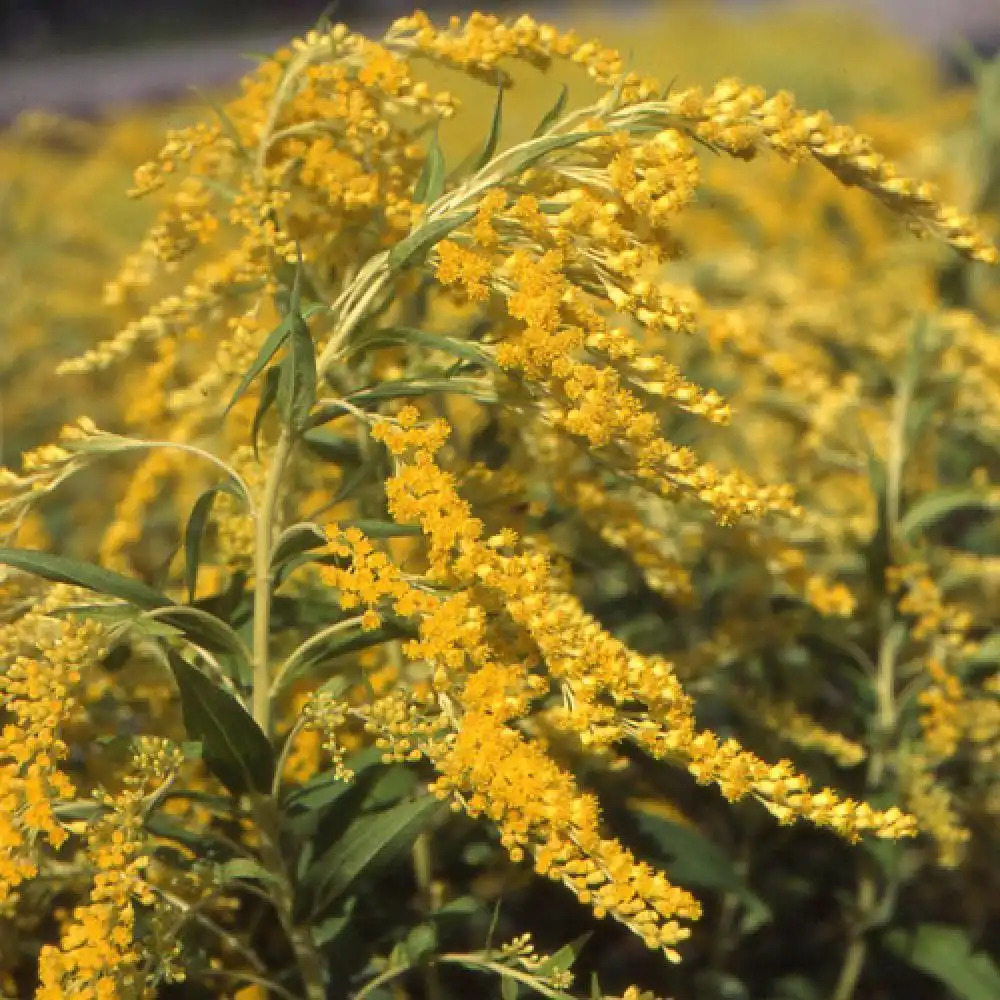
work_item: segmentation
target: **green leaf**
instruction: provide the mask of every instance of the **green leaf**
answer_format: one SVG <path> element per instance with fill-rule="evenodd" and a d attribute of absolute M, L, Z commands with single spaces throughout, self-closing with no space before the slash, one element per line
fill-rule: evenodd
<path fill-rule="evenodd" d="M 424 795 L 419 798 L 402 802 L 381 812 L 362 816 L 349 826 L 341 839 L 319 857 L 310 867 L 306 881 L 316 885 L 315 912 L 325 910 L 361 876 L 387 864 L 410 847 L 418 835 L 432 823 L 445 806 L 432 795 Z"/>
<path fill-rule="evenodd" d="M 921 532 L 933 527 L 952 514 L 962 510 L 991 510 L 996 508 L 996 503 L 981 491 L 973 490 L 939 490 L 923 496 L 908 508 L 900 523 L 900 530 L 903 537 L 911 540 Z"/>
<path fill-rule="evenodd" d="M 942 982 L 957 1000 L 996 1000 L 1000 995 L 1000 971 L 987 954 L 974 951 L 965 930 L 956 926 L 929 923 L 918 925 L 914 934 L 895 929 L 884 937 L 885 945 L 905 962 Z"/>
<path fill-rule="evenodd" d="M 276 396 L 278 406 L 286 425 L 295 432 L 301 431 L 307 423 L 310 412 L 316 400 L 317 374 L 315 347 L 305 321 L 299 314 L 291 319 L 290 350 L 281 365 Z"/>
<path fill-rule="evenodd" d="M 493 356 L 480 345 L 470 341 L 461 340 L 441 334 L 409 327 L 390 327 L 375 330 L 359 338 L 352 346 L 352 357 L 366 350 L 383 347 L 415 344 L 428 349 L 450 354 L 486 367 L 498 368 Z"/>
<path fill-rule="evenodd" d="M 303 327 L 308 338 L 308 329 L 306 321 L 312 314 L 325 308 L 321 303 L 311 303 L 304 311 L 301 302 L 301 292 L 304 278 L 301 254 L 295 265 L 284 317 L 277 327 L 266 338 L 249 370 L 242 377 L 224 412 L 227 414 L 287 340 L 296 335 L 301 336 Z M 308 339 L 310 353 L 312 349 L 311 337 Z M 313 367 L 315 370 L 315 359 L 313 355 Z"/>
<path fill-rule="evenodd" d="M 517 1000 L 519 989 L 519 985 L 518 981 L 509 976 L 501 976 L 500 987 L 501 1000 Z"/>
<path fill-rule="evenodd" d="M 443 192 L 445 177 L 445 161 L 436 130 L 434 131 L 428 153 L 413 191 L 413 199 L 414 203 L 428 204 L 437 200 Z"/>
<path fill-rule="evenodd" d="M 303 432 L 302 441 L 311 452 L 324 461 L 340 466 L 361 464 L 362 458 L 357 440 L 315 426 Z M 322 414 L 317 410 L 310 420 L 314 421 Z"/>
<path fill-rule="evenodd" d="M 987 664 L 1000 664 L 1000 633 L 995 632 L 989 635 L 981 641 L 978 647 L 970 655 L 965 658 L 965 663 L 977 666 Z"/>
<path fill-rule="evenodd" d="M 241 379 L 224 411 L 226 415 L 245 393 L 253 382 L 269 363 L 277 352 L 281 348 L 292 332 L 292 322 L 290 316 L 286 316 L 264 341 L 254 361 Z"/>
<path fill-rule="evenodd" d="M 327 667 L 333 661 L 345 655 L 373 647 L 394 639 L 412 638 L 415 632 L 395 622 L 387 621 L 375 629 L 365 630 L 360 625 L 352 629 L 347 629 L 330 637 L 329 641 L 313 648 L 285 674 L 281 678 L 282 689 L 294 680 L 312 671 L 319 666 Z"/>
<path fill-rule="evenodd" d="M 356 897 L 347 897 L 340 911 L 314 924 L 311 931 L 312 940 L 317 947 L 322 947 L 334 940 L 349 927 L 356 905 Z"/>
<path fill-rule="evenodd" d="M 390 271 L 399 271 L 412 260 L 422 255 L 434 245 L 454 230 L 471 220 L 476 214 L 475 210 L 464 210 L 422 223 L 409 235 L 394 246 L 388 255 L 388 264 Z"/>
<path fill-rule="evenodd" d="M 319 525 L 309 522 L 299 522 L 289 526 L 283 531 L 277 540 L 272 551 L 271 564 L 272 568 L 280 566 L 283 562 L 300 554 L 327 544 L 328 540 L 323 530 Z"/>
<path fill-rule="evenodd" d="M 580 953 L 592 936 L 592 932 L 587 932 L 562 947 L 538 965 L 535 971 L 540 977 L 549 977 L 555 974 L 569 971 L 572 967 Z"/>
<path fill-rule="evenodd" d="M 489 386 L 480 380 L 454 378 L 414 378 L 384 381 L 376 385 L 364 387 L 353 392 L 346 398 L 355 404 L 388 399 L 413 397 L 435 392 L 440 392 L 470 396 L 482 402 L 496 402 L 496 392 Z"/>
<path fill-rule="evenodd" d="M 154 589 L 138 581 L 87 562 L 34 550 L 0 547 L 0 564 L 8 565 L 51 581 L 71 584 L 126 601 L 137 607 L 151 609 L 175 604 L 171 599 Z"/>
<path fill-rule="evenodd" d="M 405 952 L 410 964 L 418 965 L 437 948 L 438 944 L 437 930 L 433 923 L 419 923 L 411 929 L 403 943 Z"/>
<path fill-rule="evenodd" d="M 770 912 L 763 900 L 751 891 L 727 855 L 711 841 L 695 830 L 646 811 L 639 807 L 632 814 L 640 833 L 656 848 L 657 859 L 671 878 L 680 884 L 733 893 L 741 900 L 754 927 L 770 921 Z"/>
<path fill-rule="evenodd" d="M 284 795 L 283 802 L 286 813 L 301 810 L 312 813 L 325 809 L 337 802 L 354 789 L 357 784 L 369 780 L 368 772 L 382 768 L 381 751 L 373 747 L 368 747 L 350 756 L 346 764 L 354 775 L 354 782 L 345 782 L 336 777 L 332 771 L 321 772 L 299 787 L 288 790 Z"/>
<path fill-rule="evenodd" d="M 498 85 L 496 99 L 490 128 L 481 150 L 473 161 L 471 167 L 472 172 L 476 172 L 488 163 L 493 157 L 498 147 L 502 123 L 503 91 L 502 85 Z"/>
<path fill-rule="evenodd" d="M 167 649 L 167 655 L 180 692 L 182 711 L 186 730 L 190 738 L 202 741 L 204 761 L 213 774 L 236 796 L 254 791 L 263 794 L 270 794 L 275 768 L 275 757 L 271 742 L 240 701 L 186 661 L 174 651 Z"/>
<path fill-rule="evenodd" d="M 246 647 L 235 631 L 224 621 L 202 608 L 186 605 L 175 605 L 155 610 L 156 621 L 172 628 L 184 638 L 215 653 L 225 654 L 224 660 L 229 676 L 240 685 L 249 682 L 252 671 Z"/>
<path fill-rule="evenodd" d="M 561 87 L 560 92 L 554 105 L 546 112 L 533 133 L 533 138 L 537 138 L 547 132 L 550 127 L 562 114 L 565 108 L 568 97 L 568 86 L 564 83 Z"/>
<path fill-rule="evenodd" d="M 252 423 L 251 436 L 253 450 L 255 458 L 259 461 L 259 434 L 264 418 L 276 399 L 280 380 L 281 369 L 280 365 L 275 365 L 268 368 L 265 376 L 264 383 Z"/>
<path fill-rule="evenodd" d="M 232 482 L 227 480 L 219 485 L 205 490 L 194 503 L 185 530 L 185 582 L 190 601 L 194 602 L 202 541 L 214 501 L 220 491 L 224 491 L 241 500 L 241 494 Z"/>
<path fill-rule="evenodd" d="M 217 866 L 217 875 L 222 884 L 245 880 L 272 883 L 280 881 L 277 877 L 258 862 L 251 858 L 237 857 L 226 861 Z"/>
<path fill-rule="evenodd" d="M 541 136 L 511 151 L 512 166 L 505 165 L 506 174 L 516 174 L 524 171 L 553 151 L 573 146 L 590 139 L 607 134 L 601 131 L 582 131 L 566 134 Z"/>

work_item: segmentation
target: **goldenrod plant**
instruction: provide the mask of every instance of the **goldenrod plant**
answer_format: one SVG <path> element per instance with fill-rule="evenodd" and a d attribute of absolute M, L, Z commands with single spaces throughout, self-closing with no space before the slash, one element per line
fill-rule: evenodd
<path fill-rule="evenodd" d="M 396 21 L 378 41 L 326 22 L 265 60 L 209 119 L 170 130 L 161 151 L 136 171 L 131 194 L 156 202 L 155 218 L 105 289 L 104 307 L 124 322 L 33 383 L 116 388 L 0 475 L 0 694 L 2 986 L 6 996 L 320 998 L 576 997 L 865 997 L 894 984 L 985 1000 L 1000 974 L 975 935 L 1000 916 L 980 881 L 998 838 L 1000 719 L 995 570 L 1000 357 L 995 346 L 995 250 L 988 228 L 888 159 L 865 133 L 731 77 L 704 89 L 641 75 L 616 50 L 532 19 L 477 14 L 438 25 L 421 13 Z M 513 140 L 504 124 L 523 86 L 541 87 L 558 71 L 548 110 Z M 881 125 L 891 147 L 916 159 L 906 134 Z M 448 79 L 472 81 L 482 96 L 459 101 Z M 990 185 L 963 193 L 988 216 Z"/>

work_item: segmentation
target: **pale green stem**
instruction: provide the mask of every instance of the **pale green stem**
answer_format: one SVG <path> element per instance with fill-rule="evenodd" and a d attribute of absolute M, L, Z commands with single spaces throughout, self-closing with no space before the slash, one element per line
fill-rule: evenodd
<path fill-rule="evenodd" d="M 253 682 L 252 709 L 253 717 L 264 732 L 270 736 L 270 691 L 269 658 L 271 595 L 273 577 L 271 563 L 274 532 L 277 519 L 282 480 L 291 453 L 293 442 L 291 431 L 283 428 L 272 457 L 256 522 L 254 615 L 253 622 Z"/>
<path fill-rule="evenodd" d="M 896 646 L 892 633 L 894 610 L 892 597 L 885 595 L 879 609 L 880 644 L 875 678 L 876 720 L 873 744 L 870 751 L 866 776 L 866 787 L 869 793 L 878 789 L 884 777 L 890 745 L 897 721 L 896 686 Z M 877 903 L 876 880 L 867 868 L 860 874 L 856 897 L 856 919 L 831 1000 L 852 1000 L 857 986 L 867 953 L 867 927 Z M 912 380 L 906 377 L 901 384 L 895 398 L 892 423 L 890 430 L 886 477 L 886 513 L 891 552 L 896 538 L 901 510 L 902 478 L 906 449 L 906 427 L 907 413 L 913 392 Z"/>
<path fill-rule="evenodd" d="M 360 625 L 362 616 L 355 616 L 335 623 L 321 630 L 306 640 L 291 653 L 278 670 L 270 686 L 270 697 L 275 696 L 281 689 L 283 680 L 290 670 L 300 662 L 306 654 L 322 644 L 325 640 L 343 630 Z"/>

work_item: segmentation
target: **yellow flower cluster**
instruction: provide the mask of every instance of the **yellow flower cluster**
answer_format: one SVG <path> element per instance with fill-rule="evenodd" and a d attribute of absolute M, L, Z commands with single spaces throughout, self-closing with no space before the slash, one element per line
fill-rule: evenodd
<path fill-rule="evenodd" d="M 180 762 L 180 749 L 162 740 L 146 737 L 139 740 L 133 764 L 118 795 L 103 793 L 99 800 L 105 814 L 87 830 L 87 859 L 93 870 L 93 883 L 88 900 L 76 907 L 62 931 L 58 946 L 44 945 L 39 956 L 39 986 L 34 996 L 38 1000 L 72 997 L 81 1000 L 106 1000 L 147 995 L 144 969 L 151 961 L 135 940 L 137 904 L 152 906 L 157 898 L 143 875 L 149 860 L 147 838 L 142 826 L 145 805 L 173 776 Z"/>
<path fill-rule="evenodd" d="M 20 883 L 37 874 L 40 854 L 45 843 L 57 849 L 67 840 L 67 830 L 54 811 L 55 804 L 71 800 L 76 788 L 62 767 L 70 751 L 61 731 L 77 710 L 83 671 L 103 654 L 104 630 L 92 621 L 80 621 L 59 612 L 61 607 L 80 601 L 80 593 L 59 584 L 35 600 L 33 606 L 0 627 L 0 701 L 5 720 L 0 735 L 0 904 L 6 904 Z"/>

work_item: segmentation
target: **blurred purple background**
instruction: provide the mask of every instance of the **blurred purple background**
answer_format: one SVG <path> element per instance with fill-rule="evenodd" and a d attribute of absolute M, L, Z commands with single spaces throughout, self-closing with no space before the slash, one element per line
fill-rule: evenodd
<path fill-rule="evenodd" d="M 237 33 L 233 31 L 235 4 L 223 0 L 0 0 L 0 123 L 11 120 L 22 110 L 41 107 L 73 114 L 90 114 L 117 106 L 163 100 L 183 94 L 192 85 L 209 88 L 236 79 L 252 65 L 242 53 L 272 50 L 313 23 L 323 10 L 323 0 L 240 0 Z M 992 51 L 1000 39 L 1000 0 L 830 0 L 822 5 L 841 9 L 845 18 L 864 10 L 922 43 L 944 53 L 957 38 L 964 37 L 981 51 Z M 363 30 L 381 31 L 391 18 L 411 11 L 415 3 L 404 0 L 341 0 L 331 15 Z M 551 0 L 542 4 L 496 1 L 478 3 L 479 8 L 509 15 L 526 7 L 561 23 L 582 5 Z M 668 8 L 673 0 L 616 0 L 615 16 L 641 16 L 644 10 Z M 771 2 L 817 6 L 816 0 L 721 0 L 719 6 L 755 7 Z M 442 14 L 469 10 L 469 4 L 428 1 L 415 4 Z"/>

